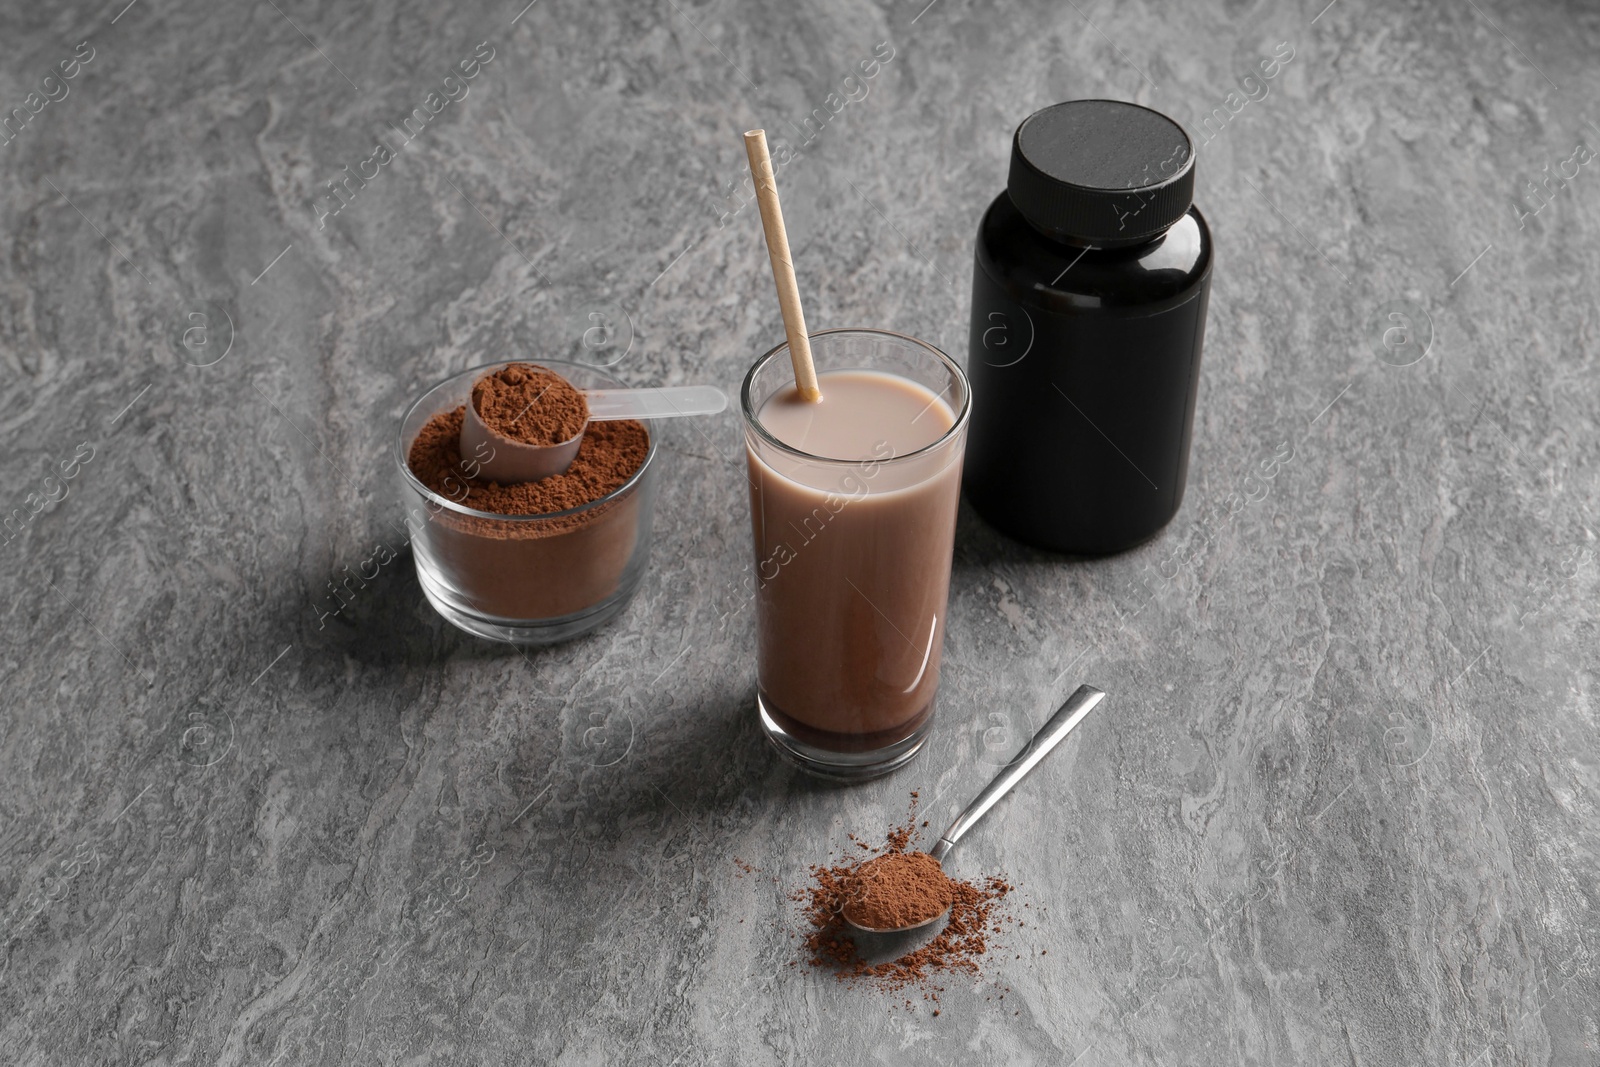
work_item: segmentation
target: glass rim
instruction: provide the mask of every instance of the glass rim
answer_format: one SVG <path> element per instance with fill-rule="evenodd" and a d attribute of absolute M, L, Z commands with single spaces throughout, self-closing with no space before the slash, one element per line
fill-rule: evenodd
<path fill-rule="evenodd" d="M 952 438 L 965 428 L 971 408 L 971 386 L 964 370 L 944 352 L 933 345 L 911 336 L 888 330 L 860 327 L 842 327 L 808 333 L 808 340 L 839 334 L 852 334 L 891 338 L 932 354 L 949 370 L 962 385 L 962 402 L 951 426 L 936 440 L 915 450 L 877 461 L 884 464 L 894 464 L 928 454 L 947 445 Z M 789 342 L 785 339 L 757 359 L 744 378 L 740 391 L 741 412 L 747 428 L 754 431 L 763 442 L 791 456 L 810 462 L 853 465 L 860 462 L 860 457 L 844 458 L 816 455 L 784 443 L 768 431 L 752 408 L 751 387 L 756 375 L 776 357 L 787 350 Z"/>
<path fill-rule="evenodd" d="M 637 470 L 623 484 L 595 500 L 561 511 L 526 514 L 506 514 L 469 508 L 437 493 L 422 483 L 409 466 L 409 444 L 405 431 L 406 424 L 425 401 L 438 390 L 459 379 L 474 376 L 515 363 L 525 363 L 548 367 L 577 367 L 597 372 L 622 386 L 620 379 L 597 367 L 568 360 L 510 359 L 483 364 L 454 373 L 427 386 L 406 409 L 400 418 L 395 441 L 395 460 L 405 482 L 425 499 L 462 516 L 506 522 L 539 522 L 577 515 L 612 501 L 636 486 L 651 466 L 657 451 L 657 434 L 649 424 L 656 420 L 643 419 L 635 420 L 646 424 L 649 438 L 647 454 Z"/>

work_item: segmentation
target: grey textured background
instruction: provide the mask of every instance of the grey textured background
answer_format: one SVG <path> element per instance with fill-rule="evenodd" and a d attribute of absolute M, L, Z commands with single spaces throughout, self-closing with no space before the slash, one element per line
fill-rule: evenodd
<path fill-rule="evenodd" d="M 3 506 L 23 517 L 0 566 L 0 1061 L 22 1064 L 887 1063 L 1600 1064 L 1597 900 L 1596 283 L 1600 278 L 1600 161 L 1518 223 L 1526 182 L 1600 139 L 1600 16 L 1591 5 L 1470 0 L 1157 4 L 670 0 L 641 4 L 200 2 L 24 6 L 0 13 L 0 106 L 10 112 L 83 40 L 95 58 L 0 151 Z M 792 131 L 882 41 L 895 55 L 780 176 L 812 328 L 875 324 L 925 337 L 964 359 L 972 233 L 1003 181 L 1010 130 L 1037 106 L 1084 95 L 1130 98 L 1172 113 L 1199 139 L 1199 195 L 1220 247 L 1187 502 L 1161 538 L 1119 558 L 1075 562 L 1024 550 L 962 516 L 938 733 L 915 764 L 888 781 L 846 791 L 810 784 L 775 762 L 755 731 L 748 536 L 734 413 L 668 429 L 653 570 L 630 609 L 607 630 L 559 649 L 524 654 L 452 632 L 422 602 L 393 501 L 392 433 L 408 397 L 448 372 L 506 356 L 588 355 L 635 383 L 736 382 L 781 331 L 755 212 L 723 198 L 744 175 L 741 130 Z M 938 1018 L 795 966 L 784 888 L 853 832 L 880 833 L 920 789 L 929 819 L 944 821 L 1079 681 L 1112 698 L 957 854 L 961 872 L 1008 871 L 1037 918 L 1009 935 L 983 983 L 950 982 Z M 313 204 L 483 41 L 495 52 L 478 77 L 324 227 Z M 1208 141 L 1201 123 L 1281 41 L 1295 58 Z M 381 547 L 401 552 L 336 616 L 327 590 Z M 30 518 L 29 496 L 83 444 L 93 449 L 60 499 Z M 1396 304 L 1415 332 L 1381 339 Z M 615 332 L 585 353 L 582 330 L 600 322 Z M 771 876 L 737 878 L 736 856 Z"/>

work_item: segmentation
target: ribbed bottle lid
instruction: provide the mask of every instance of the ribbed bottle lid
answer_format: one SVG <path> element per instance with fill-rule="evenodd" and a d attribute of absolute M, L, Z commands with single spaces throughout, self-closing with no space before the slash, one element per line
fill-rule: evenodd
<path fill-rule="evenodd" d="M 1167 116 L 1139 105 L 1113 100 L 1079 100 L 1045 107 L 1022 122 L 1015 134 L 1007 189 L 1015 206 L 1031 224 L 1051 235 L 1105 247 L 1137 242 L 1158 235 L 1180 220 L 1192 205 L 1194 148 L 1183 128 Z"/>

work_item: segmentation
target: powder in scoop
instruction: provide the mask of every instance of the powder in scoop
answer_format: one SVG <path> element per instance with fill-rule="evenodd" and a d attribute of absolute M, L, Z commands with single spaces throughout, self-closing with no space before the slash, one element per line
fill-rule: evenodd
<path fill-rule="evenodd" d="M 843 905 L 842 916 L 856 926 L 873 930 L 896 930 L 916 925 L 939 916 L 951 905 L 953 893 L 951 882 L 936 859 L 926 852 L 891 852 L 865 862 L 856 872 L 851 898 Z"/>
<path fill-rule="evenodd" d="M 584 395 L 561 376 L 541 366 L 524 363 L 513 363 L 479 380 L 473 386 L 472 403 L 487 428 L 504 437 L 534 445 L 554 445 L 569 441 L 584 431 L 590 415 Z"/>

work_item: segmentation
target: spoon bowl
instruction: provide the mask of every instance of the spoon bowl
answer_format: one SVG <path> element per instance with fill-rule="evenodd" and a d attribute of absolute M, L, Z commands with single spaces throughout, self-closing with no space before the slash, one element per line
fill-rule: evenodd
<path fill-rule="evenodd" d="M 901 935 L 922 929 L 942 920 L 948 916 L 950 909 L 948 905 L 944 910 L 929 918 L 907 926 L 884 928 L 879 928 L 862 925 L 851 920 L 845 915 L 845 922 L 853 929 L 859 932 L 880 935 Z"/>

